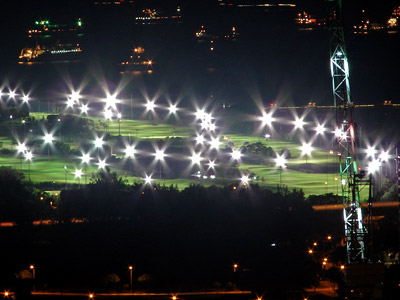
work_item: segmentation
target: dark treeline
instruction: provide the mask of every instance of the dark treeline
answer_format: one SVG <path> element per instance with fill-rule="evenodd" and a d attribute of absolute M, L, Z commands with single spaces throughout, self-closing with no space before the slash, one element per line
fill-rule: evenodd
<path fill-rule="evenodd" d="M 23 225 L 1 230 L 1 237 L 13 237 L 3 256 L 2 282 L 12 282 L 13 275 L 31 263 L 37 264 L 37 285 L 49 288 L 108 288 L 105 278 L 110 278 L 110 274 L 116 274 L 120 281 L 114 282 L 113 288 L 120 289 L 129 282 L 128 264 L 134 265 L 135 289 L 150 290 L 186 290 L 204 288 L 219 288 L 228 289 L 237 288 L 263 291 L 267 288 L 274 290 L 300 289 L 314 282 L 319 274 L 320 267 L 308 256 L 307 248 L 315 235 L 315 214 L 310 205 L 304 201 L 304 194 L 300 191 L 275 193 L 257 186 L 246 186 L 206 187 L 193 185 L 181 191 L 173 187 L 145 186 L 141 184 L 129 185 L 115 174 L 106 171 L 98 174 L 85 188 L 62 191 L 58 203 L 54 203 L 49 214 L 38 214 L 30 219 L 49 217 L 61 221 L 49 226 L 32 226 Z M 2 213 L 13 209 L 3 197 Z M 234 263 L 239 264 L 235 273 L 233 269 Z M 29 201 L 19 205 L 29 207 Z M 51 201 L 45 197 L 41 202 Z"/>
<path fill-rule="evenodd" d="M 339 265 L 345 262 L 346 254 L 345 249 L 340 243 L 342 232 L 341 212 L 319 214 L 312 209 L 310 202 L 330 202 L 336 197 L 329 195 L 305 199 L 302 191 L 289 191 L 285 188 L 275 192 L 254 185 L 244 186 L 239 184 L 222 187 L 193 185 L 181 191 L 172 186 L 166 187 L 139 183 L 131 185 L 110 171 L 99 172 L 86 187 L 62 190 L 58 199 L 36 190 L 32 184 L 23 180 L 23 176 L 13 169 L 0 167 L 2 195 L 0 203 L 1 221 L 17 221 L 17 226 L 0 229 L 0 240 L 5 241 L 0 258 L 0 288 L 20 290 L 33 285 L 32 273 L 29 269 L 29 264 L 35 264 L 36 276 L 34 283 L 37 289 L 66 290 L 129 291 L 129 265 L 133 266 L 133 290 L 138 291 L 167 291 L 174 292 L 209 289 L 228 290 L 238 288 L 271 295 L 273 299 L 286 298 L 289 291 L 300 291 L 326 277 L 338 283 L 342 282 L 341 272 L 334 267 L 324 271 L 320 262 L 327 256 L 330 262 Z M 389 242 L 384 237 L 390 237 L 381 233 L 375 237 L 374 251 L 389 251 L 396 253 L 398 246 L 394 216 L 375 225 L 378 233 L 380 227 L 387 230 L 386 222 L 392 229 Z M 51 225 L 32 226 L 32 220 L 52 220 Z M 330 241 L 326 237 L 328 233 L 334 236 Z"/>

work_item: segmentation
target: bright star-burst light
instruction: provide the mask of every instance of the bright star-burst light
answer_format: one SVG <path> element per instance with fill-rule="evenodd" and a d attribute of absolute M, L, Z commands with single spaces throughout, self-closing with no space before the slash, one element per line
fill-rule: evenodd
<path fill-rule="evenodd" d="M 244 185 L 247 185 L 249 181 L 249 176 L 245 175 L 242 175 L 241 179 L 241 183 Z"/>
<path fill-rule="evenodd" d="M 220 140 L 220 138 L 218 137 L 214 138 L 211 138 L 211 141 L 208 143 L 210 143 L 210 147 L 213 149 L 218 149 L 221 143 Z"/>
<path fill-rule="evenodd" d="M 300 148 L 301 152 L 302 150 L 302 155 L 310 155 L 313 149 L 313 146 L 312 148 L 311 142 L 309 143 L 303 143 L 301 147 Z"/>
<path fill-rule="evenodd" d="M 209 165 L 209 169 L 215 169 L 216 164 L 215 161 L 213 161 L 209 160 L 208 167 Z"/>
<path fill-rule="evenodd" d="M 155 103 L 154 101 L 150 101 L 149 99 L 145 105 L 146 109 L 149 111 L 154 111 L 155 107 Z"/>
<path fill-rule="evenodd" d="M 196 143 L 199 144 L 203 144 L 205 141 L 205 139 L 203 135 L 197 135 L 196 139 Z"/>
<path fill-rule="evenodd" d="M 98 164 L 97 162 L 98 168 L 99 169 L 105 169 L 107 165 L 106 163 L 106 159 L 103 160 L 99 159 L 98 160 Z"/>
<path fill-rule="evenodd" d="M 103 145 L 104 144 L 103 137 L 96 137 L 94 143 L 95 147 L 97 148 L 101 148 Z"/>
<path fill-rule="evenodd" d="M 22 99 L 24 103 L 28 103 L 30 99 L 29 95 L 23 95 Z"/>
<path fill-rule="evenodd" d="M 163 160 L 165 156 L 165 154 L 163 150 L 156 150 L 155 154 L 154 155 L 156 160 Z"/>
<path fill-rule="evenodd" d="M 31 161 L 33 157 L 33 155 L 31 151 L 27 151 L 26 153 L 25 151 L 25 159 L 29 161 Z"/>
<path fill-rule="evenodd" d="M 315 128 L 316 133 L 319 135 L 323 135 L 326 130 L 326 129 L 323 124 L 318 124 Z"/>
<path fill-rule="evenodd" d="M 383 162 L 388 162 L 389 160 L 390 154 L 389 156 L 389 151 L 382 151 L 380 155 L 379 154 L 379 159 Z"/>
<path fill-rule="evenodd" d="M 376 151 L 375 147 L 371 146 L 368 146 L 366 150 L 367 156 L 370 157 L 374 158 L 375 156 Z"/>
<path fill-rule="evenodd" d="M 73 91 L 70 96 L 70 99 L 75 102 L 78 102 L 81 96 L 80 95 L 78 91 Z"/>
<path fill-rule="evenodd" d="M 105 100 L 105 110 L 106 110 L 111 107 L 113 109 L 117 108 L 116 107 L 117 102 L 118 102 L 116 98 L 118 96 L 114 95 L 108 95 L 106 99 Z"/>
<path fill-rule="evenodd" d="M 176 114 L 176 113 L 178 109 L 176 104 L 170 104 L 169 108 L 168 109 L 171 115 L 172 114 Z"/>
<path fill-rule="evenodd" d="M 125 156 L 127 157 L 131 157 L 131 158 L 135 156 L 136 150 L 134 146 L 130 145 L 126 147 L 124 151 L 125 152 Z"/>
<path fill-rule="evenodd" d="M 191 158 L 192 164 L 196 164 L 196 165 L 200 164 L 200 163 L 202 159 L 202 158 L 200 154 L 201 153 L 193 153 Z"/>
<path fill-rule="evenodd" d="M 149 184 L 150 185 L 152 181 L 152 176 L 150 175 L 151 176 L 146 175 L 144 179 L 145 184 Z"/>
<path fill-rule="evenodd" d="M 75 178 L 81 178 L 83 174 L 83 173 L 81 169 L 75 169 L 75 170 L 74 174 Z"/>
<path fill-rule="evenodd" d="M 83 114 L 88 115 L 88 111 L 89 109 L 88 104 L 83 104 L 83 102 L 80 108 L 81 112 L 81 114 Z"/>
<path fill-rule="evenodd" d="M 272 117 L 272 113 L 263 113 L 263 114 L 259 119 L 261 120 L 262 124 L 262 126 L 269 125 L 267 126 L 271 126 L 273 121 L 274 121 L 274 118 Z"/>
<path fill-rule="evenodd" d="M 235 160 L 240 160 L 242 155 L 243 154 L 239 151 L 241 150 L 233 150 L 231 154 L 232 159 Z"/>
<path fill-rule="evenodd" d="M 13 89 L 12 91 L 10 90 L 8 94 L 9 96 L 9 98 L 15 99 L 16 95 L 16 93 Z"/>
<path fill-rule="evenodd" d="M 80 157 L 81 161 L 81 163 L 89 164 L 89 163 L 91 159 L 91 157 L 89 153 L 82 153 L 82 156 Z"/>
<path fill-rule="evenodd" d="M 71 99 L 73 98 L 68 98 L 67 101 L 67 108 L 70 107 L 68 108 L 73 108 L 74 104 L 75 104 L 75 100 Z"/>
<path fill-rule="evenodd" d="M 378 171 L 381 165 L 381 162 L 379 160 L 375 160 L 375 159 L 373 160 L 368 163 L 367 170 L 369 174 L 372 174 Z"/>
<path fill-rule="evenodd" d="M 23 152 L 27 151 L 27 147 L 26 147 L 25 143 L 18 143 L 17 150 L 18 153 L 25 153 Z"/>
<path fill-rule="evenodd" d="M 276 159 L 275 157 L 275 162 L 276 166 L 282 168 L 286 168 L 286 163 L 287 161 L 284 155 L 278 155 L 278 153 Z"/>
<path fill-rule="evenodd" d="M 303 128 L 305 124 L 304 120 L 302 119 L 304 118 L 300 118 L 296 117 L 295 121 L 293 121 L 294 126 L 295 124 L 295 129 L 303 129 Z"/>
<path fill-rule="evenodd" d="M 52 134 L 50 133 L 46 133 L 43 138 L 43 139 L 46 144 L 48 144 L 52 143 L 53 139 L 54 139 Z"/>
<path fill-rule="evenodd" d="M 106 111 L 105 109 L 104 113 L 103 111 L 105 119 L 108 120 L 112 119 L 112 115 L 113 115 L 112 111 L 107 109 Z"/>

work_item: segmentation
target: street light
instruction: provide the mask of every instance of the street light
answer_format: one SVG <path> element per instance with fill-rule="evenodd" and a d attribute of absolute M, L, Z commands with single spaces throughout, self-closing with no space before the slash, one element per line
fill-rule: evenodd
<path fill-rule="evenodd" d="M 65 190 L 67 190 L 67 176 L 68 170 L 66 165 L 64 165 L 65 177 Z"/>
<path fill-rule="evenodd" d="M 32 264 L 29 266 L 32 271 L 32 278 L 34 282 L 33 286 L 33 290 L 35 290 L 35 276 L 36 278 L 35 273 L 35 266 Z"/>
<path fill-rule="evenodd" d="M 133 288 L 133 284 L 132 280 L 133 282 L 132 274 L 133 270 L 133 266 L 130 265 L 129 267 L 130 275 L 130 288 L 131 292 Z"/>
<path fill-rule="evenodd" d="M 238 265 L 236 262 L 233 266 L 233 271 L 236 272 L 238 267 Z"/>

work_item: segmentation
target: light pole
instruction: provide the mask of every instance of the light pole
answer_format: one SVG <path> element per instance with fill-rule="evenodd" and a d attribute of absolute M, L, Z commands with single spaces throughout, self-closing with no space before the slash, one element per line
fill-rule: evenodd
<path fill-rule="evenodd" d="M 132 293 L 133 287 L 133 279 L 132 274 L 133 270 L 133 266 L 130 265 L 129 267 L 130 275 L 130 289 Z"/>
<path fill-rule="evenodd" d="M 159 167 L 159 178 L 161 181 L 161 168 L 162 160 L 164 159 L 165 155 L 163 150 L 157 150 L 155 154 L 155 157 L 157 161 L 158 159 Z"/>
<path fill-rule="evenodd" d="M 30 172 L 30 163 L 33 157 L 33 155 L 31 151 L 27 151 L 26 153 L 25 151 L 25 160 L 28 160 L 28 175 L 29 181 L 31 181 Z"/>
<path fill-rule="evenodd" d="M 30 267 L 30 268 L 32 271 L 32 278 L 34 282 L 35 282 L 35 266 L 31 264 Z M 33 285 L 33 290 L 35 290 L 35 283 Z"/>
<path fill-rule="evenodd" d="M 118 127 L 119 131 L 119 136 L 121 136 L 121 130 L 120 132 L 121 126 L 121 122 L 122 114 L 120 113 L 118 113 L 117 116 L 119 128 Z"/>
<path fill-rule="evenodd" d="M 84 168 L 84 172 L 85 186 L 87 183 L 87 167 L 90 162 L 91 158 L 89 153 L 82 153 L 81 159 L 81 163 L 84 164 L 85 170 Z"/>
<path fill-rule="evenodd" d="M 67 167 L 68 166 L 64 165 L 65 175 L 65 190 L 67 190 L 67 171 L 68 173 Z"/>
<path fill-rule="evenodd" d="M 49 152 L 50 144 L 52 143 L 53 139 L 53 135 L 50 133 L 46 133 L 44 137 L 43 137 L 45 145 L 46 143 L 47 145 L 48 162 L 49 160 Z"/>

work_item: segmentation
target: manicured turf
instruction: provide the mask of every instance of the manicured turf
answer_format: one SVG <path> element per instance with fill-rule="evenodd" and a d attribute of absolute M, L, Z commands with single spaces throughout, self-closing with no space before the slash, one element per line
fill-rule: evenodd
<path fill-rule="evenodd" d="M 278 153 L 285 149 L 289 149 L 291 157 L 287 161 L 287 167 L 282 170 L 276 168 L 272 159 L 265 165 L 239 164 L 239 168 L 245 174 L 253 173 L 256 177 L 251 182 L 274 189 L 279 185 L 288 186 L 289 189 L 302 189 L 306 195 L 330 193 L 340 193 L 339 176 L 337 172 L 337 157 L 329 152 L 316 149 L 307 157 L 301 155 L 300 145 L 295 143 L 277 140 L 267 140 L 263 137 L 247 135 L 238 133 L 230 133 L 223 135 L 221 148 L 230 141 L 234 143 L 234 148 L 239 149 L 245 142 L 254 143 L 261 142 Z M 33 182 L 78 183 L 85 183 L 85 178 L 77 179 L 74 175 L 75 169 L 81 169 L 85 171 L 78 157 L 60 155 L 53 152 L 48 160 L 46 155 L 36 155 L 31 163 L 14 155 L 0 155 L 0 165 L 9 166 L 22 170 Z M 121 136 L 128 136 L 140 140 L 147 140 L 164 139 L 168 137 L 178 137 L 187 138 L 196 134 L 192 127 L 176 126 L 169 124 L 155 124 L 151 121 L 145 120 L 127 120 L 123 119 L 120 124 L 115 120 L 108 122 L 108 131 L 111 136 L 117 136 L 120 130 Z M 241 179 L 220 179 L 214 180 L 208 179 L 180 178 L 160 180 L 154 179 L 155 183 L 167 186 L 172 185 L 182 189 L 191 184 L 199 183 L 205 185 L 238 183 Z M 143 182 L 142 178 L 133 177 L 124 170 L 121 165 L 110 166 L 111 170 L 116 171 L 130 183 L 135 182 Z M 0 143 L 4 143 L 2 148 L 15 149 L 16 144 L 12 145 L 13 141 L 5 137 L 0 137 Z M 106 129 L 100 123 L 105 121 L 101 118 L 89 117 L 94 121 L 95 129 L 101 132 Z M 91 175 L 97 173 L 97 165 L 87 166 L 87 183 L 90 179 Z M 47 118 L 47 113 L 30 113 L 37 119 Z M 71 149 L 77 149 L 77 143 L 69 142 Z"/>

